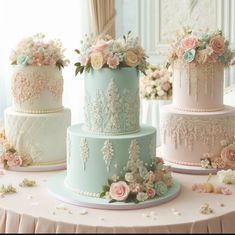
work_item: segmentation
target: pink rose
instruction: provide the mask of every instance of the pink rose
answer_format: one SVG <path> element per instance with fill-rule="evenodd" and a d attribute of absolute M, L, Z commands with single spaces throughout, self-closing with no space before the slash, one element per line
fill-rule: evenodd
<path fill-rule="evenodd" d="M 114 56 L 109 56 L 107 60 L 107 65 L 108 63 L 109 68 L 116 69 L 119 64 L 119 59 L 117 55 L 112 55 Z"/>
<path fill-rule="evenodd" d="M 193 36 L 190 36 L 182 40 L 182 47 L 187 50 L 190 49 L 196 48 L 198 44 L 198 40 L 197 37 Z"/>
<path fill-rule="evenodd" d="M 154 197 L 156 192 L 155 191 L 153 188 L 151 188 L 147 189 L 147 192 L 146 192 L 149 198 L 153 198 Z"/>
<path fill-rule="evenodd" d="M 216 54 L 221 55 L 223 54 L 225 50 L 225 46 L 224 39 L 222 36 L 218 35 L 216 36 L 211 39 L 209 44 L 213 50 Z"/>
<path fill-rule="evenodd" d="M 7 165 L 10 167 L 17 166 L 21 166 L 22 164 L 22 158 L 19 156 L 15 154 L 14 153 L 14 158 L 11 159 L 7 161 Z"/>
<path fill-rule="evenodd" d="M 111 185 L 109 193 L 112 199 L 119 201 L 124 201 L 128 196 L 130 192 L 130 190 L 127 184 L 123 181 L 118 181 L 120 182 L 112 183 Z"/>
<path fill-rule="evenodd" d="M 164 84 L 163 82 L 161 86 L 164 91 L 168 91 L 171 87 L 170 83 L 168 82 L 164 82 Z"/>
<path fill-rule="evenodd" d="M 107 47 L 108 45 L 106 41 L 102 40 L 98 40 L 96 44 L 96 45 L 93 46 L 94 51 L 100 51 L 100 52 L 104 51 Z"/>
<path fill-rule="evenodd" d="M 222 149 L 221 156 L 222 160 L 224 161 L 227 166 L 234 168 L 235 166 L 235 146 L 234 144 L 230 144 L 230 145 Z"/>
<path fill-rule="evenodd" d="M 218 56 L 217 54 L 213 53 L 210 55 L 209 54 L 207 60 L 209 63 L 213 63 L 217 62 Z"/>
<path fill-rule="evenodd" d="M 218 186 L 220 187 L 217 187 L 215 191 L 217 192 L 215 193 L 220 193 L 226 195 L 231 195 L 232 193 L 232 192 L 229 188 L 222 186 Z"/>
<path fill-rule="evenodd" d="M 86 66 L 89 61 L 89 57 L 85 55 L 85 57 L 84 55 L 81 59 L 81 64 L 82 66 Z"/>

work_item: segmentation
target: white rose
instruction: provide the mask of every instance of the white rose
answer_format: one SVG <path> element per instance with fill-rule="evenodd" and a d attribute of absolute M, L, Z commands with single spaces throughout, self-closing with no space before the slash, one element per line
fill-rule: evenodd
<path fill-rule="evenodd" d="M 162 90 L 160 90 L 157 92 L 158 96 L 164 96 L 165 94 L 166 93 Z"/>
<path fill-rule="evenodd" d="M 125 180 L 128 182 L 134 182 L 134 175 L 133 177 L 132 173 L 129 172 L 125 174 Z"/>

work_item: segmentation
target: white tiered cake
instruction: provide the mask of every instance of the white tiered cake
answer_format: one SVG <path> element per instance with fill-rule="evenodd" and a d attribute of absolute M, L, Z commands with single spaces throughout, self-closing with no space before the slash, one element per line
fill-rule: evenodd
<path fill-rule="evenodd" d="M 235 131 L 235 108 L 223 105 L 224 73 L 224 67 L 228 65 L 232 58 L 232 54 L 228 48 L 228 44 L 224 39 L 220 31 L 210 34 L 209 33 L 199 36 L 189 31 L 185 33 L 175 45 L 173 60 L 173 105 L 163 106 L 160 113 L 161 143 L 161 156 L 168 161 L 179 165 L 194 166 L 201 166 L 205 168 L 226 168 L 235 166 L 235 156 L 233 151 L 228 153 L 230 146 L 233 143 Z M 204 48 L 201 47 L 204 42 Z"/>
<path fill-rule="evenodd" d="M 62 108 L 63 78 L 61 68 L 66 63 L 62 59 L 60 54 L 61 47 L 54 45 L 46 44 L 38 37 L 25 39 L 20 43 L 12 58 L 14 66 L 11 82 L 12 87 L 13 105 L 5 110 L 5 142 L 3 146 L 5 150 L 1 160 L 6 168 L 10 167 L 20 170 L 30 170 L 31 166 L 35 169 L 51 169 L 57 166 L 65 167 L 66 159 L 66 131 L 71 121 L 71 114 L 69 109 Z M 34 46 L 34 48 L 29 49 L 28 55 L 24 55 L 28 46 L 30 41 Z M 47 48 L 54 49 L 47 59 Z M 58 61 L 60 57 L 60 67 L 57 61 L 53 62 L 53 55 Z M 15 168 L 20 166 L 21 168 Z"/>
<path fill-rule="evenodd" d="M 128 209 L 154 205 L 174 198 L 179 190 L 179 185 L 172 178 L 169 167 L 163 165 L 162 159 L 156 158 L 156 129 L 150 126 L 139 126 L 139 70 L 145 69 L 145 56 L 137 41 L 128 35 L 126 39 L 110 40 L 99 40 L 88 47 L 85 40 L 85 45 L 81 52 L 81 60 L 86 63 L 76 63 L 78 73 L 86 69 L 92 69 L 85 75 L 85 123 L 72 125 L 68 128 L 67 137 L 67 174 L 62 178 L 64 185 L 62 190 L 60 181 L 51 181 L 50 188 L 66 200 L 79 205 L 101 208 L 114 209 Z"/>

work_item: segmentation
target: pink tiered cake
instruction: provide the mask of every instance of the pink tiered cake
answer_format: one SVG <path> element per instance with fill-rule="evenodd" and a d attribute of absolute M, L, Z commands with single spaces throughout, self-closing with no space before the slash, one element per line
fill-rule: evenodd
<path fill-rule="evenodd" d="M 235 167 L 235 147 L 234 143 L 235 125 L 235 108 L 223 105 L 224 71 L 224 67 L 230 64 L 233 56 L 232 53 L 228 48 L 228 42 L 224 40 L 221 32 L 195 34 L 190 30 L 185 29 L 180 38 L 176 41 L 171 55 L 173 70 L 173 104 L 162 107 L 160 112 L 161 144 L 161 156 L 166 160 L 175 164 L 193 166 L 201 166 L 205 168 L 218 168 Z"/>

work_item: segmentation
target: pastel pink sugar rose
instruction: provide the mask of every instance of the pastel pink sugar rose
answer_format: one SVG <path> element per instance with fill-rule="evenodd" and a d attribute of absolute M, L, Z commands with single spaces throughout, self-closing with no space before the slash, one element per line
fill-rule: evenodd
<path fill-rule="evenodd" d="M 154 189 L 153 188 L 149 188 L 149 190 L 148 188 L 146 192 L 149 198 L 153 198 L 154 197 L 156 193 Z"/>
<path fill-rule="evenodd" d="M 198 41 L 197 37 L 193 36 L 190 36 L 182 40 L 182 47 L 187 50 L 190 49 L 196 48 L 198 45 Z"/>
<path fill-rule="evenodd" d="M 217 55 L 222 55 L 224 53 L 225 49 L 225 45 L 224 38 L 222 36 L 218 35 L 216 36 L 211 39 L 209 45 L 210 43 L 210 46 Z"/>
<path fill-rule="evenodd" d="M 81 59 L 81 64 L 82 66 L 86 66 L 89 61 L 89 57 L 85 55 L 85 57 L 84 55 Z"/>
<path fill-rule="evenodd" d="M 203 184 L 193 184 L 192 186 L 192 190 L 199 193 L 205 193 L 206 192 L 205 188 Z"/>
<path fill-rule="evenodd" d="M 171 86 L 169 82 L 163 82 L 161 86 L 164 91 L 168 91 L 171 87 Z"/>
<path fill-rule="evenodd" d="M 222 159 L 228 167 L 235 168 L 235 146 L 234 144 L 230 144 L 230 145 L 222 149 L 221 156 Z"/>
<path fill-rule="evenodd" d="M 216 192 L 219 193 L 226 195 L 231 195 L 232 193 L 232 192 L 228 187 L 220 186 L 216 188 Z"/>
<path fill-rule="evenodd" d="M 118 181 L 120 182 L 113 183 L 111 184 L 109 193 L 111 198 L 118 201 L 124 201 L 128 196 L 130 192 L 129 186 L 123 181 Z"/>
<path fill-rule="evenodd" d="M 108 45 L 106 41 L 102 40 L 98 40 L 96 44 L 96 45 L 93 46 L 93 49 L 96 51 L 100 51 L 100 52 L 104 51 L 107 47 Z"/>
<path fill-rule="evenodd" d="M 107 60 L 107 65 L 108 63 L 109 68 L 116 69 L 119 64 L 119 59 L 117 55 L 111 55 L 113 56 L 109 56 Z"/>
<path fill-rule="evenodd" d="M 17 166 L 17 167 L 22 165 L 23 162 L 21 157 L 19 155 L 15 154 L 13 155 L 15 156 L 11 159 L 7 161 L 7 165 L 10 167 L 12 167 Z"/>

